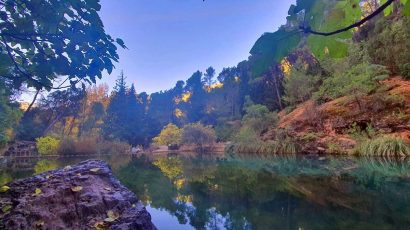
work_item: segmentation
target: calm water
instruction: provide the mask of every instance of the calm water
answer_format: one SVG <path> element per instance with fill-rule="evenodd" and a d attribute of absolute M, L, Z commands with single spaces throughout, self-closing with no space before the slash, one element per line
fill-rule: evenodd
<path fill-rule="evenodd" d="M 288 156 L 280 157 L 251 157 L 231 155 L 221 159 L 208 156 L 196 157 L 183 157 L 173 156 L 152 158 L 148 157 L 131 158 L 126 156 L 114 156 L 103 159 L 109 162 L 117 177 L 145 203 L 152 216 L 154 224 L 160 229 L 314 229 L 410 229 L 410 160 L 358 158 L 321 158 Z M 63 158 L 59 159 L 34 159 L 23 161 L 10 161 L 0 168 L 0 185 L 13 179 L 26 177 L 46 170 L 75 163 L 84 159 Z"/>

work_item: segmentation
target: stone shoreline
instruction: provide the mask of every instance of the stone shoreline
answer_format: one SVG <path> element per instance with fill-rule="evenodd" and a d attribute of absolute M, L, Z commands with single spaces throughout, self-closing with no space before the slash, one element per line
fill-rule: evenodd
<path fill-rule="evenodd" d="M 14 181 L 1 188 L 0 197 L 0 229 L 140 229 L 155 230 L 156 228 L 151 221 L 151 217 L 143 205 L 132 192 L 123 186 L 114 176 L 110 168 L 104 161 L 96 160 L 88 160 L 71 167 L 70 166 L 40 174 L 29 178 Z"/>

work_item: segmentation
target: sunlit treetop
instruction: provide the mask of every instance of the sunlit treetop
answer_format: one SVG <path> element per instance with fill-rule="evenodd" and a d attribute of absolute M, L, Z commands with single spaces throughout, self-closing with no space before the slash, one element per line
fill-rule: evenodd
<path fill-rule="evenodd" d="M 64 1 L 54 0 L 0 0 L 0 77 L 11 81 L 17 89 L 23 84 L 38 89 L 47 89 L 60 88 L 64 85 L 74 86 L 78 83 L 95 83 L 96 78 L 101 78 L 104 70 L 111 74 L 114 67 L 113 62 L 117 62 L 119 58 L 116 45 L 126 48 L 122 39 L 114 39 L 105 32 L 103 24 L 98 14 L 101 7 L 99 0 L 68 0 Z"/>

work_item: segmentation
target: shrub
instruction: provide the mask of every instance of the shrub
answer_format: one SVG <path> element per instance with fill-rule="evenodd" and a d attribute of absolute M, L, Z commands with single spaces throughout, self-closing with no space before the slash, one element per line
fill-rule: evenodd
<path fill-rule="evenodd" d="M 36 145 L 38 152 L 42 155 L 50 155 L 57 154 L 60 146 L 60 140 L 50 136 L 44 136 L 46 137 L 41 137 L 36 139 Z"/>
<path fill-rule="evenodd" d="M 128 152 L 131 148 L 131 147 L 128 143 L 115 140 L 113 141 L 105 141 L 101 143 L 98 144 L 98 153 L 101 154 L 107 154 L 111 155 L 120 154 L 124 154 Z"/>
<path fill-rule="evenodd" d="M 310 99 L 313 93 L 317 88 L 318 84 L 320 81 L 320 76 L 309 75 L 304 71 L 299 70 L 294 68 L 291 72 L 290 76 L 285 78 L 283 86 L 284 88 L 285 94 L 282 99 L 290 106 L 294 106 L 298 104 L 306 101 Z"/>
<path fill-rule="evenodd" d="M 274 127 L 278 121 L 278 117 L 276 113 L 274 112 L 269 112 L 268 108 L 266 106 L 258 104 L 252 104 L 245 108 L 246 113 L 242 120 L 242 123 L 243 127 L 248 127 L 252 129 L 253 131 L 259 135 L 264 131 L 270 127 Z"/>
<path fill-rule="evenodd" d="M 71 138 L 68 137 L 61 140 L 60 145 L 58 152 L 61 154 L 66 155 L 70 155 L 75 153 L 76 151 L 76 146 L 75 141 Z"/>
<path fill-rule="evenodd" d="M 75 153 L 81 155 L 90 155 L 97 154 L 98 152 L 98 144 L 96 139 L 92 137 L 88 137 L 86 138 L 82 138 L 77 141 L 75 147 Z"/>
<path fill-rule="evenodd" d="M 400 138 L 394 137 L 381 137 L 366 141 L 360 144 L 354 149 L 354 153 L 359 155 L 368 156 L 410 156 L 410 145 Z"/>
<path fill-rule="evenodd" d="M 357 65 L 352 66 L 347 70 L 343 70 L 335 71 L 333 75 L 325 79 L 319 89 L 315 94 L 314 92 L 313 98 L 320 103 L 324 102 L 344 96 L 353 96 L 360 109 L 362 107 L 361 96 L 368 94 L 373 91 L 378 87 L 377 81 L 383 77 L 388 75 L 388 71 L 383 66 L 377 65 L 373 65 L 366 63 L 362 63 Z"/>
<path fill-rule="evenodd" d="M 196 124 L 191 124 L 184 126 L 182 136 L 182 143 L 187 144 L 191 144 L 195 145 L 198 149 L 198 150 L 203 151 L 203 147 L 207 145 L 211 145 L 215 142 L 216 138 L 216 135 L 214 129 L 213 129 L 209 126 L 203 126 L 203 125 L 199 123 L 194 123 Z"/>
<path fill-rule="evenodd" d="M 179 128 L 175 125 L 171 123 L 169 124 L 163 128 L 159 135 L 153 139 L 154 143 L 158 145 L 168 145 L 166 146 L 173 145 L 178 145 L 181 143 L 182 133 L 182 129 Z"/>

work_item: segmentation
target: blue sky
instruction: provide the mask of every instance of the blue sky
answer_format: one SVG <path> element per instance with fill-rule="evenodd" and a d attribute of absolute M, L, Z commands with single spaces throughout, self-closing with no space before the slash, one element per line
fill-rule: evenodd
<path fill-rule="evenodd" d="M 128 83 L 134 83 L 138 93 L 144 91 L 149 93 L 172 88 L 177 80 L 187 80 L 195 70 L 204 71 L 207 67 L 212 66 L 219 72 L 225 67 L 235 66 L 239 62 L 248 58 L 250 49 L 257 39 L 265 32 L 272 32 L 285 22 L 289 7 L 296 0 L 205 0 L 154 0 L 101 0 L 102 8 L 100 14 L 105 26 L 106 32 L 113 36 L 122 38 L 129 49 L 125 50 L 119 49 L 120 61 L 111 75 L 105 74 L 98 83 L 105 82 L 112 86 L 120 72 L 124 70 Z"/>

